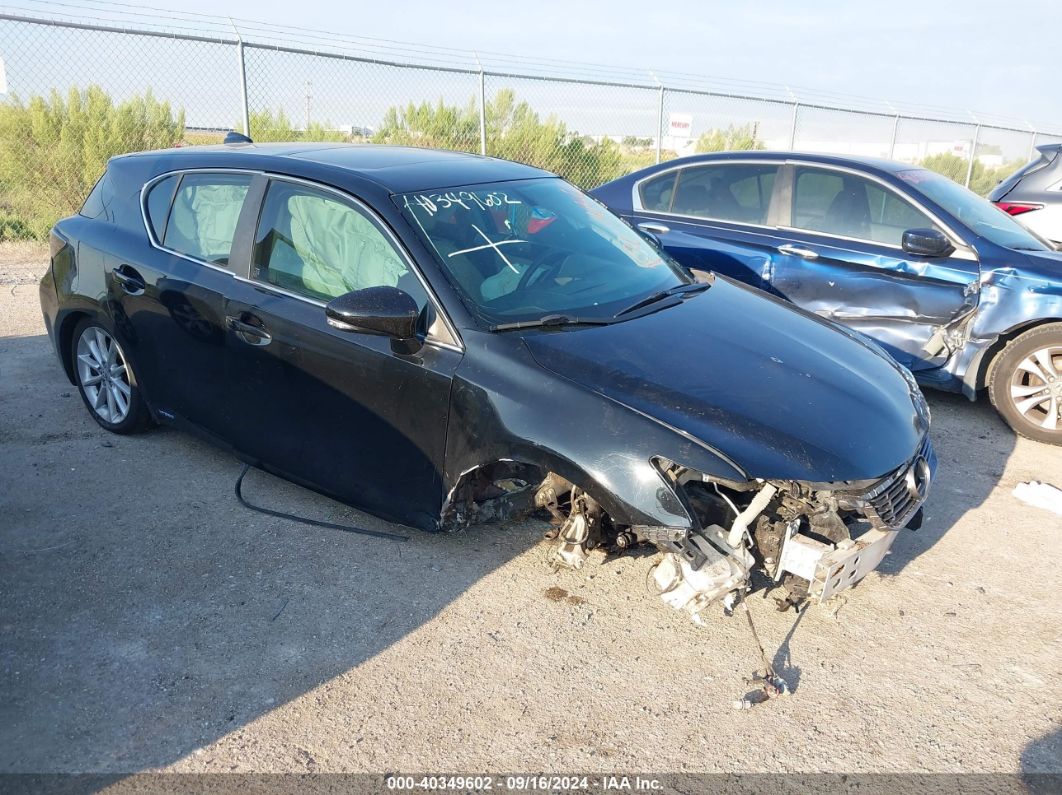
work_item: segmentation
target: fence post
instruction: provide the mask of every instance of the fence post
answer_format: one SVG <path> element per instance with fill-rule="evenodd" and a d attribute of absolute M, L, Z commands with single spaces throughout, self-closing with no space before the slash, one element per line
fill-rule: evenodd
<path fill-rule="evenodd" d="M 795 145 L 798 121 L 798 116 L 800 105 L 799 101 L 794 101 L 793 106 L 792 120 L 789 141 L 789 150 L 791 151 L 795 150 Z"/>
<path fill-rule="evenodd" d="M 964 185 L 969 188 L 971 182 L 974 165 L 981 127 L 981 123 L 978 123 L 975 129 Z"/>
<path fill-rule="evenodd" d="M 486 117 L 485 76 L 482 64 L 478 57 L 478 53 L 474 53 L 479 71 L 479 123 L 480 145 L 480 153 L 483 157 L 487 155 L 486 125 Z"/>
<path fill-rule="evenodd" d="M 898 113 L 894 118 L 890 147 L 889 159 L 895 160 L 895 153 L 898 135 L 898 129 L 900 121 L 900 117 Z"/>
<path fill-rule="evenodd" d="M 659 87 L 658 106 L 658 115 L 657 128 L 655 161 L 658 165 L 661 161 L 662 155 L 663 120 L 664 112 L 664 87 L 662 82 Z"/>
<path fill-rule="evenodd" d="M 1036 150 L 1037 132 L 1034 127 L 1030 132 L 1031 132 L 1030 146 L 1029 151 L 1029 160 L 1031 161 L 1035 156 Z"/>
<path fill-rule="evenodd" d="M 246 73 L 243 41 L 239 30 L 234 21 L 230 17 L 229 20 L 236 34 L 237 40 L 236 47 L 239 69 L 239 75 L 241 94 L 243 129 L 244 127 L 244 135 L 251 137 Z"/>

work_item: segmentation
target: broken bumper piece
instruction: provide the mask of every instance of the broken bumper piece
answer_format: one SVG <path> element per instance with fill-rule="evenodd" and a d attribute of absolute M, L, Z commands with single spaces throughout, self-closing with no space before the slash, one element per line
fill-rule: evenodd
<path fill-rule="evenodd" d="M 898 534 L 896 530 L 869 530 L 857 539 L 846 539 L 836 545 L 826 544 L 798 532 L 787 536 L 775 574 L 774 580 L 779 581 L 786 572 L 809 581 L 808 597 L 821 602 L 856 584 L 877 567 L 888 551 Z"/>

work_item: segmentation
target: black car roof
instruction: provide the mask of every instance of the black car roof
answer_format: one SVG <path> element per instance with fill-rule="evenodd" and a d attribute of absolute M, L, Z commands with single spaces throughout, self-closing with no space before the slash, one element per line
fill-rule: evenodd
<path fill-rule="evenodd" d="M 151 157 L 158 171 L 175 170 L 200 165 L 191 161 L 209 160 L 213 166 L 269 168 L 272 160 L 275 165 L 291 160 L 306 161 L 363 177 L 394 193 L 490 182 L 556 176 L 549 172 L 510 161 L 454 151 L 383 145 L 290 142 L 261 144 L 230 144 L 186 147 L 138 153 L 127 157 Z"/>

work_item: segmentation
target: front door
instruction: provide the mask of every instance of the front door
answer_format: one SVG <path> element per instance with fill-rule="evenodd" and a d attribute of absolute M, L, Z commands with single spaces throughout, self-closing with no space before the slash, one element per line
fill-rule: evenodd
<path fill-rule="evenodd" d="M 787 177 L 792 179 L 789 220 L 779 232 L 778 254 L 771 275 L 771 290 L 805 309 L 858 330 L 882 344 L 899 361 L 913 371 L 937 368 L 947 360 L 946 327 L 969 316 L 977 308 L 979 265 L 973 253 L 963 247 L 946 257 L 931 259 L 908 255 L 900 246 L 905 229 L 936 227 L 931 218 L 893 188 L 850 171 L 809 165 L 793 165 Z"/>
<path fill-rule="evenodd" d="M 239 451 L 269 469 L 370 512 L 421 528 L 433 528 L 443 500 L 442 477 L 451 380 L 462 355 L 451 345 L 435 341 L 428 327 L 436 310 L 420 280 L 386 228 L 366 207 L 335 193 L 299 182 L 275 179 L 268 184 L 254 240 L 249 280 L 238 280 L 226 304 L 227 332 L 234 344 L 234 366 L 228 377 L 242 414 L 228 431 Z M 353 290 L 382 285 L 396 286 L 413 296 L 421 308 L 426 344 L 413 356 L 396 351 L 385 337 L 338 330 L 327 323 L 323 306 L 330 300 Z"/>

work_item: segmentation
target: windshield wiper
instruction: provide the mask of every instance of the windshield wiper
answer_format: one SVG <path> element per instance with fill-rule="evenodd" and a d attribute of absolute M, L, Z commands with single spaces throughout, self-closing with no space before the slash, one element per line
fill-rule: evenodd
<path fill-rule="evenodd" d="M 490 325 L 489 330 L 493 332 L 528 328 L 558 326 L 589 325 L 607 325 L 611 323 L 611 319 L 573 317 L 561 314 L 550 314 L 538 319 Z"/>
<path fill-rule="evenodd" d="M 692 283 L 684 283 L 665 290 L 654 293 L 625 308 L 616 314 L 617 317 L 627 314 L 636 310 L 657 302 L 671 296 L 688 294 L 703 291 L 712 285 L 708 282 L 694 282 Z"/>

